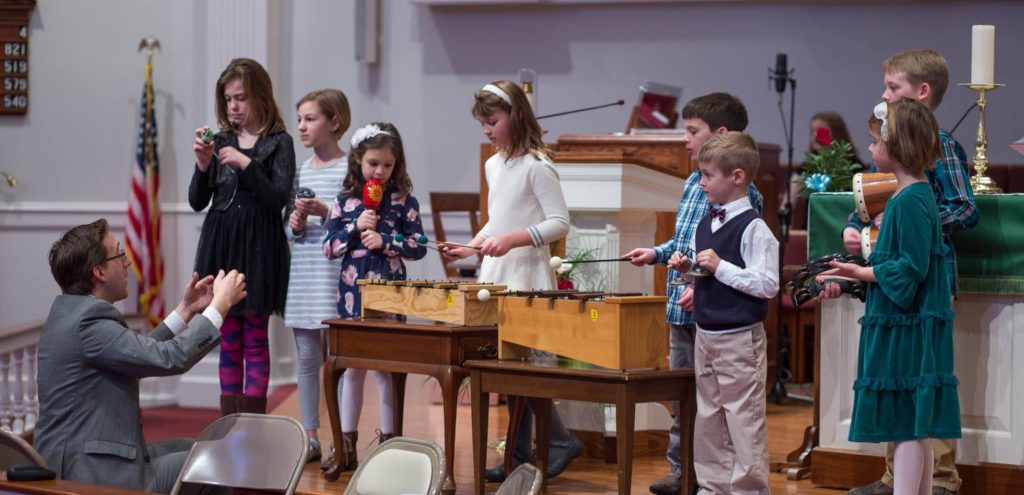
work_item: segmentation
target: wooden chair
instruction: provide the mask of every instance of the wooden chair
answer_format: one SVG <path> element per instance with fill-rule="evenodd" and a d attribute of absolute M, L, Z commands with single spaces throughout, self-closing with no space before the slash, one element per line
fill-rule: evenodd
<path fill-rule="evenodd" d="M 479 193 L 453 192 L 430 192 L 431 211 L 435 232 L 435 241 L 442 242 L 447 240 L 442 218 L 442 213 L 464 213 L 468 215 L 470 226 L 470 237 L 475 236 L 480 230 L 479 219 L 480 197 Z M 474 278 L 482 260 L 480 255 L 453 262 L 446 259 L 442 253 L 438 252 L 448 278 Z"/>

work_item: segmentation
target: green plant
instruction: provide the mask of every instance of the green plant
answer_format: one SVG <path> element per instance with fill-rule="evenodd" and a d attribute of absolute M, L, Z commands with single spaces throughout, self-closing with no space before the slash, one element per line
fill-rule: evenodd
<path fill-rule="evenodd" d="M 816 153 L 806 152 L 806 160 L 800 175 L 801 186 L 800 195 L 806 197 L 815 192 L 826 192 L 851 191 L 853 174 L 861 170 L 862 166 L 852 162 L 850 158 L 853 152 L 851 143 L 845 141 L 836 140 Z"/>

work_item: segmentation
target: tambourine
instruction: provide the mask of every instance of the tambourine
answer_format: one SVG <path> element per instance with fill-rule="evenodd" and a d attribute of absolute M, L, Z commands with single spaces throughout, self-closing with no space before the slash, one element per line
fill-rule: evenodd
<path fill-rule="evenodd" d="M 862 222 L 870 223 L 878 214 L 882 213 L 888 200 L 898 187 L 895 175 L 890 173 L 858 173 L 853 176 L 853 194 L 856 210 Z"/>
<path fill-rule="evenodd" d="M 873 226 L 866 226 L 861 231 L 861 254 L 863 258 L 867 259 L 871 254 L 877 242 L 879 234 L 879 229 Z"/>
<path fill-rule="evenodd" d="M 803 304 L 815 298 L 824 290 L 826 285 L 830 283 L 838 284 L 842 293 L 850 294 L 864 302 L 866 294 L 866 285 L 860 281 L 836 277 L 830 277 L 821 282 L 817 282 L 817 276 L 824 271 L 831 269 L 830 262 L 835 261 L 846 263 L 853 263 L 863 266 L 869 266 L 867 260 L 857 255 L 837 253 L 818 258 L 806 264 L 794 274 L 791 280 L 785 287 L 792 300 L 794 307 L 799 307 Z"/>

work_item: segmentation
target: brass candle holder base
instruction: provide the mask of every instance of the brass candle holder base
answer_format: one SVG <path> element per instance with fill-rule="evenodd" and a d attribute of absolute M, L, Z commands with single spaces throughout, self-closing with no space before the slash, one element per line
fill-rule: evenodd
<path fill-rule="evenodd" d="M 979 124 L 976 139 L 976 153 L 973 159 L 973 164 L 976 174 L 970 178 L 971 186 L 974 194 L 999 194 L 1003 192 L 991 178 L 985 175 L 988 163 L 986 154 L 987 148 L 987 135 L 985 127 L 984 114 L 986 103 L 986 92 L 1005 86 L 1001 84 L 975 84 L 963 83 L 959 86 L 965 86 L 970 89 L 978 92 Z"/>

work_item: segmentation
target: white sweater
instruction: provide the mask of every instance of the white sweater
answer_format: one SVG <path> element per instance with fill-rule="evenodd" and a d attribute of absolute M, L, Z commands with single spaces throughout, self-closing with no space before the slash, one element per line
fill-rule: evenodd
<path fill-rule="evenodd" d="M 504 256 L 498 258 L 485 256 L 482 262 L 479 280 L 483 282 L 505 284 L 512 290 L 549 290 L 555 288 L 555 271 L 548 264 L 551 256 L 548 244 L 567 235 L 569 228 L 569 215 L 556 170 L 548 159 L 539 159 L 529 154 L 507 161 L 499 153 L 491 157 L 485 164 L 485 174 L 488 186 L 488 222 L 481 230 L 480 234 L 485 237 L 525 230 L 529 233 L 533 241 L 533 247 L 513 248 Z"/>

